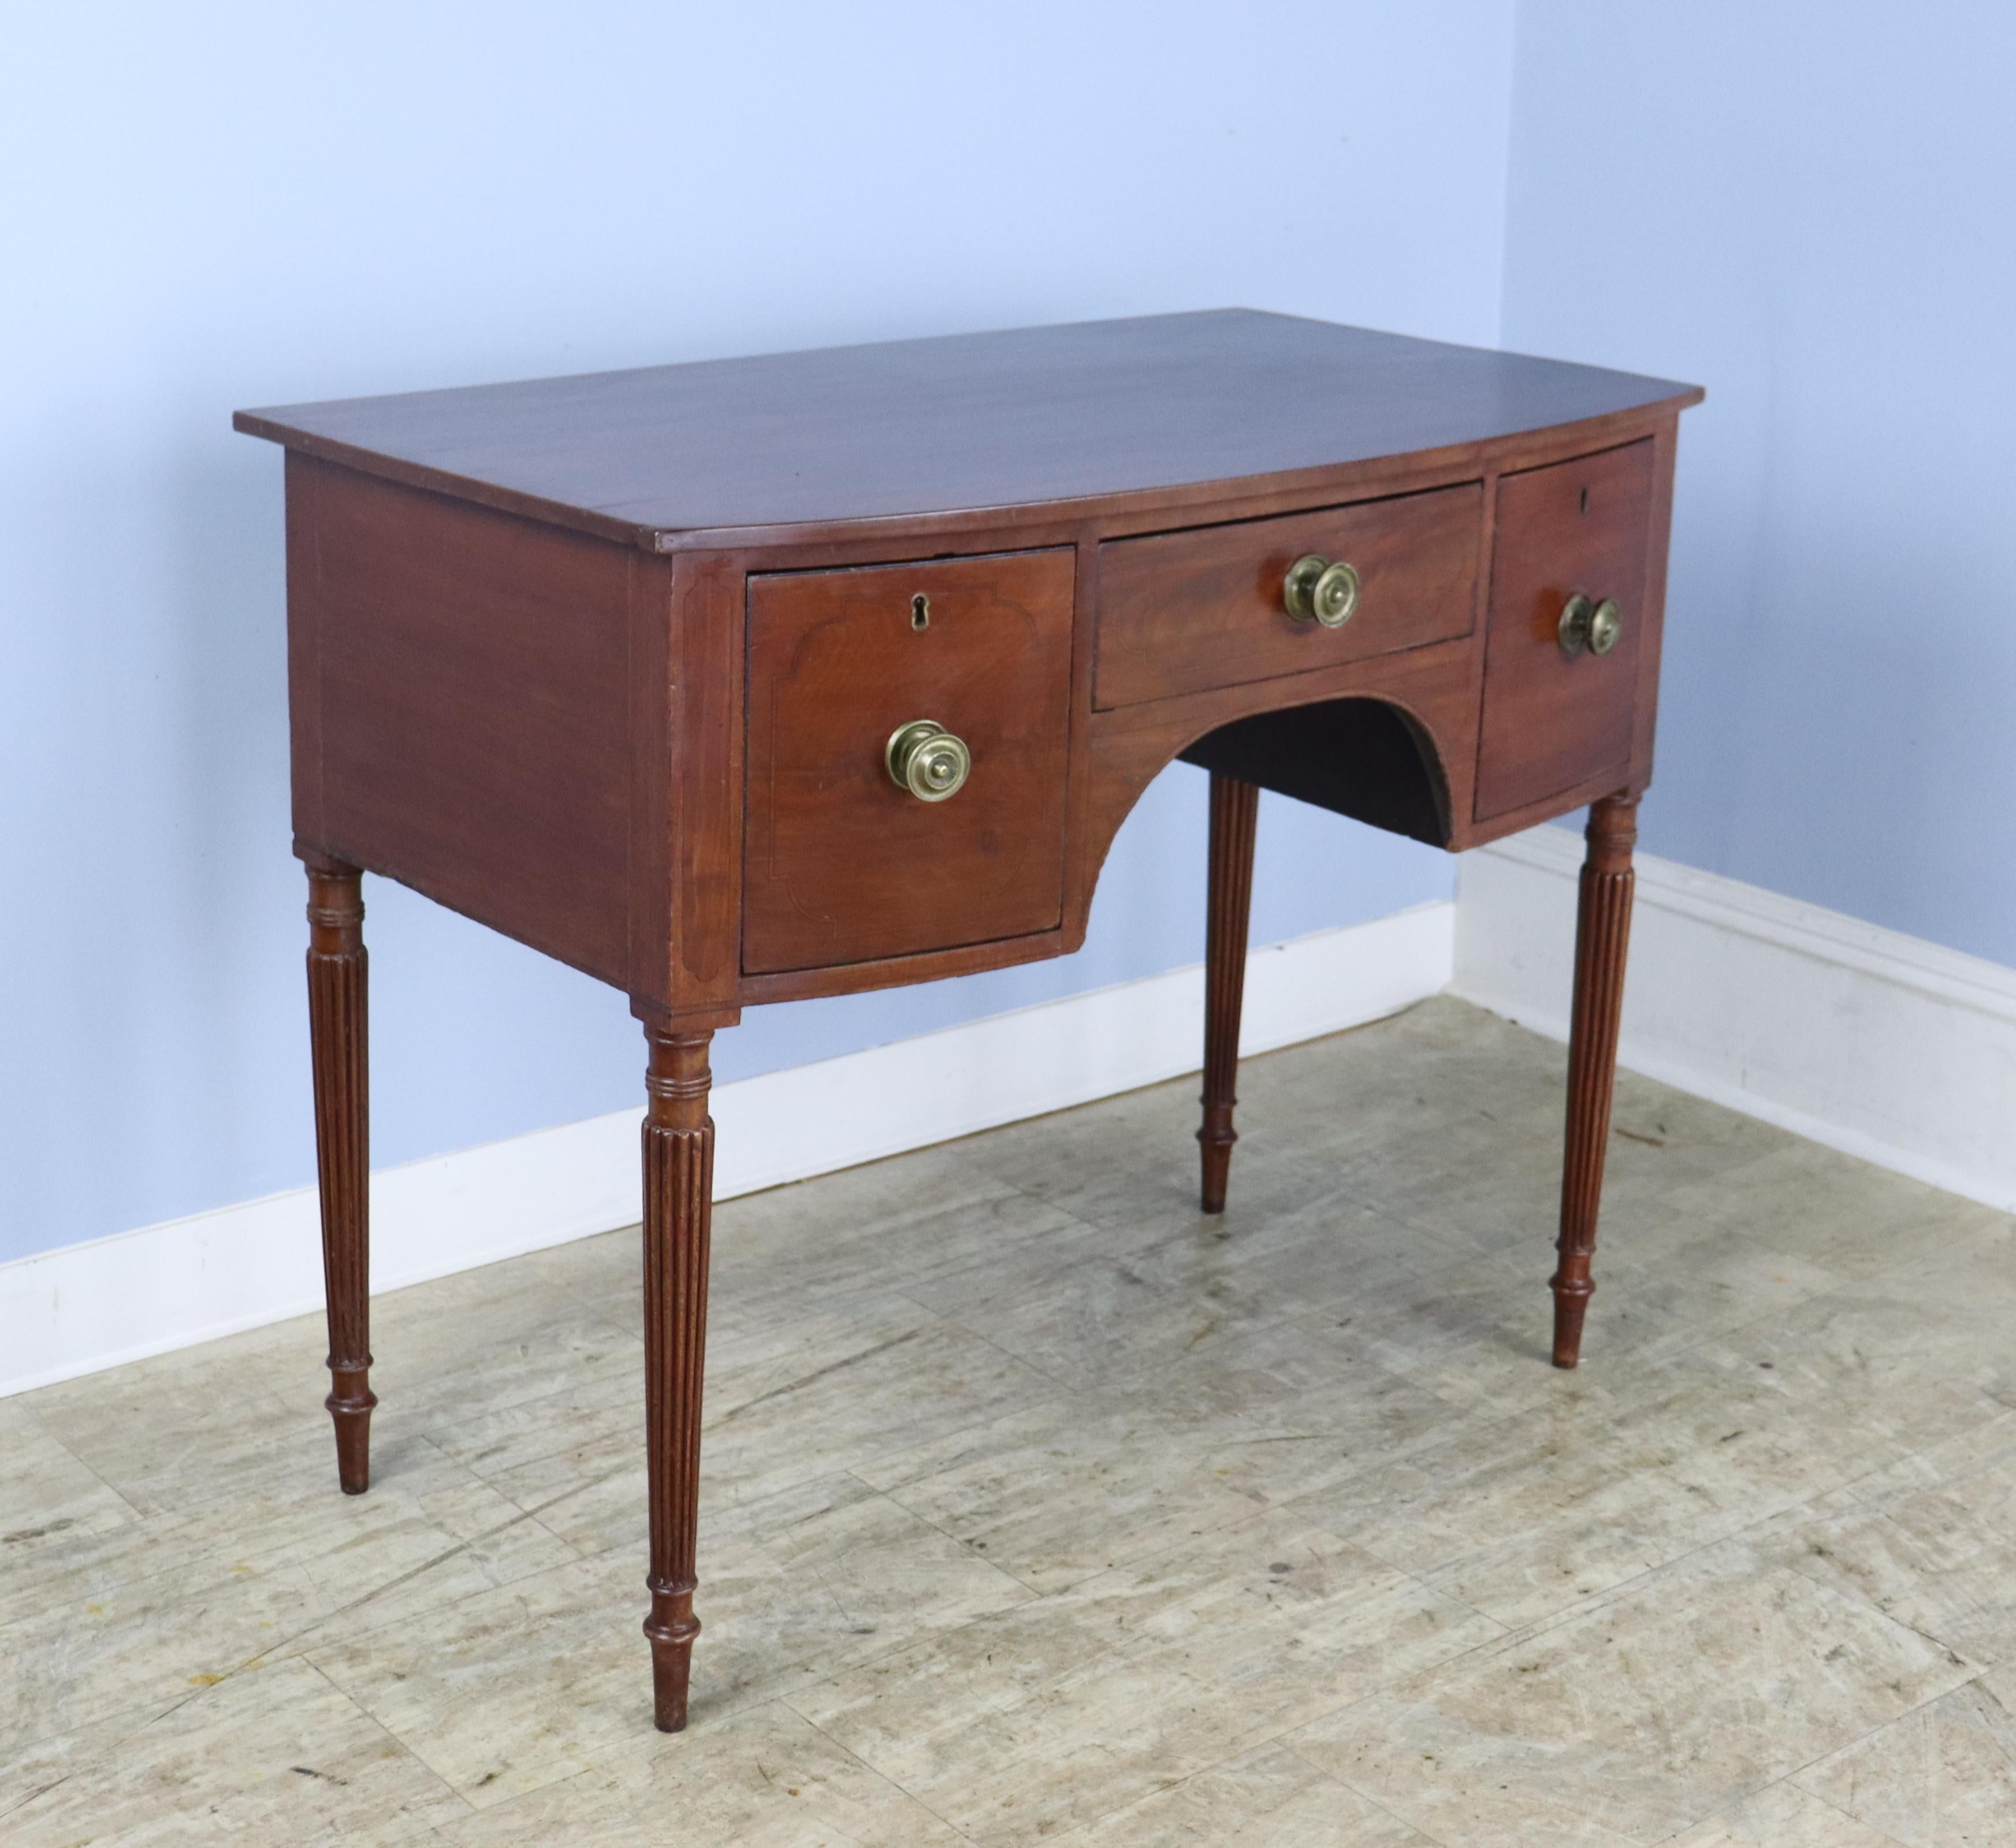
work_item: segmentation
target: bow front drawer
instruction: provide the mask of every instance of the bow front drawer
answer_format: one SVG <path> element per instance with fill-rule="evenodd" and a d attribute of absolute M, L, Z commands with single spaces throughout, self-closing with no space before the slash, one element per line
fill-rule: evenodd
<path fill-rule="evenodd" d="M 743 969 L 765 973 L 855 963 L 1055 930 L 1060 917 L 1075 554 L 1060 549 L 886 566 L 755 575 L 748 578 L 747 773 Z"/>
<path fill-rule="evenodd" d="M 1505 475 L 1499 484 L 1474 814 L 1481 821 L 1628 769 L 1636 715 L 1639 661 L 1644 636 L 1654 481 L 1653 444 L 1647 439 L 1566 462 Z"/>
<path fill-rule="evenodd" d="M 1471 484 L 1298 513 L 1107 542 L 1100 546 L 1096 704 L 1105 709 L 1290 675 L 1465 636 L 1474 625 L 1482 507 L 1481 485 Z M 1334 568 L 1324 579 L 1312 561 L 1299 600 L 1289 575 L 1305 559 Z"/>

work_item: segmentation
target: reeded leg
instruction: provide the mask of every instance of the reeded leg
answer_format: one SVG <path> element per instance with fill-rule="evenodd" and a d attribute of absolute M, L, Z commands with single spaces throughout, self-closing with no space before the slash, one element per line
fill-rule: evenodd
<path fill-rule="evenodd" d="M 1197 1135 L 1201 1147 L 1201 1208 L 1208 1214 L 1223 1212 L 1232 1148 L 1237 1139 L 1233 1119 L 1240 1029 L 1247 957 L 1251 879 L 1259 788 L 1256 785 L 1214 772 L 1211 776 L 1206 968 L 1206 1018 L 1201 1124 Z"/>
<path fill-rule="evenodd" d="M 643 1129 L 645 1317 L 651 1607 L 643 1627 L 653 1649 L 655 1724 L 661 1731 L 680 1731 L 686 1724 L 690 1652 L 700 1626 L 691 1608 L 695 1589 L 699 1454 L 710 1237 L 714 1127 L 707 1110 L 711 1076 L 707 1056 L 712 1032 L 646 1024 L 648 1112 Z"/>
<path fill-rule="evenodd" d="M 1591 1274 L 1609 1126 L 1634 881 L 1632 863 L 1637 798 L 1614 796 L 1592 804 L 1586 832 L 1587 851 L 1580 882 L 1557 1270 L 1550 1281 L 1556 1298 L 1553 1363 L 1564 1369 L 1576 1367 L 1587 1302 L 1594 1288 Z"/>
<path fill-rule="evenodd" d="M 308 911 L 311 936 L 307 964 L 331 1391 L 326 1402 L 334 1423 L 340 1486 L 345 1493 L 362 1493 L 368 1486 L 369 1423 L 376 1399 L 369 1385 L 369 1114 L 366 953 L 362 940 L 363 910 L 359 870 L 341 863 L 304 856 L 311 891 Z"/>

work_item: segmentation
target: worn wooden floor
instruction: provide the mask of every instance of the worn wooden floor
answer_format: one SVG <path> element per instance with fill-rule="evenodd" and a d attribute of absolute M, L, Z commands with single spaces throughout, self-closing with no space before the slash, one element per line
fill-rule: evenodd
<path fill-rule="evenodd" d="M 112 1842 L 501 1844 L 1318 1844 L 1356 1848 L 1675 1843 L 1844 1848 L 2016 1843 L 2016 1250 L 2011 1220 L 1638 1080 L 1624 1081 L 1584 1369 L 1563 1376 L 1544 1361 L 1562 1052 L 1474 1010 L 1438 1001 L 1392 1021 L 1249 1063 L 1229 1215 L 1197 1215 L 1190 1081 L 725 1206 L 717 1224 L 693 1727 L 671 1739 L 650 1729 L 635 1236 L 585 1242 L 381 1299 L 373 1491 L 337 1493 L 316 1322 L 293 1324 L 0 1402 L 0 1838 L 13 1848 Z"/>

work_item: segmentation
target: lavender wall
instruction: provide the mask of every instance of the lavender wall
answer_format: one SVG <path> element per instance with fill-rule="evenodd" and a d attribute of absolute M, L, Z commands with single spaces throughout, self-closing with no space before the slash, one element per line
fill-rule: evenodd
<path fill-rule="evenodd" d="M 0 378 L 0 807 L 11 900 L 0 912 L 0 1259 L 304 1184 L 311 1178 L 298 871 L 287 854 L 279 455 L 227 430 L 232 407 L 1053 319 L 1243 303 L 1489 344 L 1499 312 L 1511 32 L 1510 0 L 1174 2 L 1153 11 L 1077 3 L 675 8 L 635 3 L 149 6 L 79 2 L 13 17 L 0 71 L 4 250 Z M 614 1109 L 639 1097 L 642 1048 L 622 998 L 381 882 L 370 882 L 377 1162 L 387 1164 Z M 1201 948 L 1202 778 L 1179 769 L 1159 783 L 1121 837 L 1082 954 L 1064 963 L 915 991 L 760 1010 L 718 1043 L 718 1069 L 731 1078 L 1197 960 Z M 1442 857 L 1316 814 L 1273 807 L 1263 819 L 1256 927 L 1261 941 L 1372 917 L 1451 891 Z"/>
<path fill-rule="evenodd" d="M 1683 7 L 1615 6 L 1593 0 L 1521 0 L 1517 13 L 1503 344 L 1705 382 L 1710 398 L 1683 420 L 1657 777 L 1642 818 L 1649 850 L 2006 964 L 2016 964 L 2016 592 L 2011 588 L 2016 476 L 2016 12 L 2005 7 L 1694 1 Z"/>

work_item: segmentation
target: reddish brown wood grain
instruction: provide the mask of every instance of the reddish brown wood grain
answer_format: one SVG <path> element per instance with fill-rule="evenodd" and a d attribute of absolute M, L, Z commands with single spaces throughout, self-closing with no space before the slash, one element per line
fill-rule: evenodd
<path fill-rule="evenodd" d="M 1110 542 L 1101 550 L 1096 704 L 1107 708 L 1247 682 L 1273 679 L 1465 635 L 1471 627 L 1480 535 L 1481 488 L 1470 484 L 1294 515 Z M 1340 629 L 1292 619 L 1283 607 L 1283 582 L 1290 565 L 1309 553 L 1352 563 L 1362 575 L 1357 610 Z"/>
<path fill-rule="evenodd" d="M 1641 794 L 1651 778 L 1655 736 L 1678 434 L 1677 419 L 1668 419 L 1654 426 L 1651 435 L 1653 452 L 1651 500 L 1646 551 L 1643 630 L 1636 664 L 1637 676 L 1629 787 Z"/>
<path fill-rule="evenodd" d="M 817 967 L 1054 930 L 1060 916 L 1072 617 L 1073 554 L 1060 549 L 838 571 L 757 576 L 750 580 L 748 805 L 743 966 L 752 972 Z M 919 719 L 934 719 L 967 742 L 973 765 L 966 785 L 944 802 L 925 802 L 892 783 L 884 753 L 892 733 Z"/>
<path fill-rule="evenodd" d="M 326 1401 L 336 1430 L 340 1485 L 345 1493 L 362 1493 L 369 1484 L 369 1428 L 376 1400 L 369 1385 L 369 1195 L 367 956 L 362 938 L 363 907 L 359 870 L 312 853 L 303 854 L 310 888 L 307 970 L 331 1391 Z"/>
<path fill-rule="evenodd" d="M 655 1724 L 662 1731 L 680 1731 L 686 1724 L 691 1649 L 701 1626 L 694 1616 L 700 1431 L 711 1232 L 714 1128 L 707 1106 L 711 1079 L 707 1057 L 713 1032 L 675 1023 L 648 1025 L 647 1113 L 643 1129 L 644 1302 L 650 1560 L 647 1581 L 651 1606 L 643 1626 L 653 1652 Z"/>
<path fill-rule="evenodd" d="M 631 566 L 618 589 L 606 549 L 569 539 L 591 512 L 434 469 L 439 433 L 455 423 L 504 470 L 545 468 L 600 417 L 616 432 L 595 467 L 622 467 L 639 494 L 689 467 L 663 457 L 713 440 L 710 426 L 670 420 L 684 408 L 769 407 L 766 440 L 792 472 L 852 443 L 862 470 L 888 463 L 887 428 L 837 429 L 823 400 L 794 406 L 755 375 L 790 372 L 791 356 L 736 363 L 735 380 L 694 381 L 690 368 L 326 408 L 355 438 L 383 412 L 386 451 L 366 454 L 297 427 L 251 413 L 240 421 L 290 443 L 290 575 L 297 838 L 407 883 L 673 1012 L 924 980 L 1063 953 L 1080 942 L 1107 825 L 1139 793 L 1089 787 L 1098 729 L 1119 715 L 1089 710 L 1101 553 L 1178 517 L 1222 526 L 1362 499 L 1433 495 L 1483 478 L 1489 538 L 1498 478 L 1653 434 L 1669 482 L 1673 416 L 1692 388 L 1252 315 L 1187 317 L 922 345 L 963 353 L 974 418 L 960 440 L 1023 445 L 988 466 L 1013 470 L 1028 501 L 948 513 L 928 494 L 929 511 L 677 531 L 678 556 Z M 1017 543 L 1078 548 L 1064 895 L 1056 927 L 813 967 L 743 969 L 745 582 L 749 575 L 877 563 L 931 551 L 983 553 Z M 618 682 L 572 701 L 572 722 L 538 737 L 502 702 L 481 714 L 457 710 L 452 675 L 369 689 L 345 712 L 325 709 L 324 639 L 349 620 L 322 595 L 319 489 L 376 489 L 417 470 L 459 498 L 405 492 L 401 504 L 477 517 L 501 496 L 524 531 L 574 545 L 549 552 L 551 608 L 587 613 Z M 1496 837 L 1650 775 L 1645 675 L 1657 667 L 1657 585 L 1648 588 L 1631 758 L 1489 815 L 1474 814 L 1477 638 L 1463 653 L 1473 688 L 1468 721 L 1428 722 L 1452 848 Z M 1273 398 L 1183 385 L 1178 423 L 1211 408 L 1226 428 L 1193 430 L 1196 471 L 1228 444 L 1267 463 L 1262 473 L 1206 481 L 1161 473 L 1139 441 L 1165 408 L 1169 372 L 1204 367 L 1278 387 Z M 1147 702 L 1171 755 L 1219 722 L 1366 684 L 1324 668 Z M 1103 452 L 1101 469 L 1139 462 L 1139 484 L 1091 498 L 1067 494 L 1076 446 L 1106 442 L 1077 398 L 1036 388 L 1049 362 L 1140 427 Z M 500 748 L 513 760 L 483 799 L 448 805 L 452 841 L 415 842 L 411 810 L 434 802 L 434 777 L 484 776 Z M 873 348 L 814 355 L 822 377 L 900 378 L 894 391 L 922 391 L 940 362 Z M 326 720 L 358 778 L 336 827 L 322 798 Z M 1281 428 L 1327 405 L 1321 448 L 1341 459 L 1302 466 Z M 491 830 L 515 787 L 537 791 L 553 824 Z M 496 644 L 484 598 L 472 593 L 449 607 L 479 655 Z M 627 762 L 589 773 L 592 743 L 628 744 Z M 535 621 L 524 632 L 564 652 L 581 639 L 564 623 L 543 637 Z M 418 541 L 445 554 L 464 542 L 452 526 Z M 1428 446 L 1371 452 L 1371 431 Z M 313 459 L 340 450 L 377 482 Z M 411 739 L 433 765 L 398 761 Z M 447 423 L 431 422 L 442 395 L 455 400 Z M 641 546 L 665 535 L 622 527 Z M 473 683 L 503 679 L 478 662 Z"/>
<path fill-rule="evenodd" d="M 675 877 L 675 806 L 685 780 L 679 773 L 677 743 L 683 733 L 675 718 L 675 686 L 673 643 L 677 615 L 676 568 L 672 560 L 626 553 L 627 841 L 625 881 L 627 984 L 632 994 L 645 994 L 664 1003 L 673 993 L 675 935 L 670 925 L 684 881 Z"/>
<path fill-rule="evenodd" d="M 335 1423 L 343 1486 L 367 1480 L 369 1133 L 360 867 L 390 876 L 628 990 L 651 1047 L 643 1143 L 651 1644 L 658 1725 L 686 1724 L 692 1641 L 712 1148 L 707 1043 L 747 1003 L 923 981 L 1066 953 L 1082 942 L 1100 864 L 1128 810 L 1179 752 L 1213 773 L 1201 1169 L 1205 1210 L 1222 1209 L 1231 1149 L 1255 819 L 1262 787 L 1456 849 L 1593 802 L 1579 928 L 1555 1358 L 1574 1364 L 1589 1292 L 1629 924 L 1632 815 L 1649 778 L 1677 412 L 1700 394 L 1663 381 L 1237 311 L 916 342 L 240 415 L 239 426 L 287 444 L 290 678 L 297 844 L 311 877 L 311 1007 Z M 928 716 L 973 747 L 973 780 L 947 804 L 923 805 L 888 782 L 882 752 L 898 724 Z M 1279 613 L 1280 577 L 1302 550 L 1349 557 L 1365 575 L 1362 607 L 1341 631 L 1300 628 Z M 1625 640 L 1609 657 L 1564 659 L 1553 626 L 1574 589 L 1625 604 Z"/>
<path fill-rule="evenodd" d="M 285 453 L 285 517 L 291 808 L 294 838 L 297 843 L 326 841 L 322 777 L 320 622 L 317 596 L 319 578 L 316 492 L 324 466 L 296 450 Z"/>
<path fill-rule="evenodd" d="M 314 703 L 322 787 L 320 833 L 309 844 L 392 875 L 441 902 L 617 986 L 628 982 L 631 800 L 630 553 L 620 548 L 340 470 L 322 469 L 315 485 Z"/>
<path fill-rule="evenodd" d="M 1101 862 L 1125 818 L 1155 776 L 1180 752 L 1229 722 L 1320 701 L 1363 698 L 1383 701 L 1405 715 L 1418 731 L 1445 794 L 1453 845 L 1463 845 L 1473 784 L 1476 707 L 1471 638 L 1346 664 L 1294 677 L 1291 690 L 1263 682 L 1093 715 L 1088 725 L 1089 762 L 1084 820 L 1072 844 L 1073 861 L 1065 916 L 1067 949 L 1081 942 Z"/>
<path fill-rule="evenodd" d="M 1595 1288 L 1591 1275 L 1609 1128 L 1634 883 L 1631 856 L 1636 841 L 1636 798 L 1613 796 L 1592 804 L 1586 828 L 1587 855 L 1580 877 L 1557 1269 L 1550 1282 L 1556 1301 L 1553 1359 L 1557 1367 L 1577 1366 L 1587 1302 Z"/>
<path fill-rule="evenodd" d="M 985 333 L 239 412 L 237 427 L 356 467 L 650 549 L 760 535 L 772 543 L 868 521 L 958 521 L 1007 507 L 1050 513 L 1130 506 L 1222 504 L 1228 486 L 1275 476 L 1301 487 L 1327 470 L 1423 454 L 1443 454 L 1694 401 L 1699 392 L 1672 381 L 1285 316 L 1235 309 Z"/>
<path fill-rule="evenodd" d="M 1233 1123 L 1240 1023 L 1247 959 L 1250 904 L 1259 790 L 1256 785 L 1215 773 L 1211 777 L 1208 845 L 1204 1064 L 1201 1098 L 1202 1120 L 1197 1135 L 1201 1152 L 1201 1209 L 1209 1215 L 1223 1212 L 1230 1158 L 1238 1137 Z"/>
<path fill-rule="evenodd" d="M 1636 662 L 1656 619 L 1648 605 L 1648 553 L 1654 481 L 1654 447 L 1649 438 L 1609 452 L 1507 476 L 1499 483 L 1496 545 L 1492 574 L 1476 801 L 1480 820 L 1553 795 L 1593 776 L 1623 780 L 1630 765 L 1637 692 Z M 1575 593 L 1618 600 L 1624 614 L 1621 639 L 1607 656 L 1564 654 L 1556 633 L 1564 604 Z"/>
<path fill-rule="evenodd" d="M 679 1013 L 730 1006 L 740 993 L 745 794 L 744 568 L 740 559 L 706 555 L 680 560 L 674 578 L 671 643 L 670 820 L 674 881 L 669 913 L 658 912 L 672 945 L 668 992 L 660 995 L 633 979 L 631 996 Z"/>

